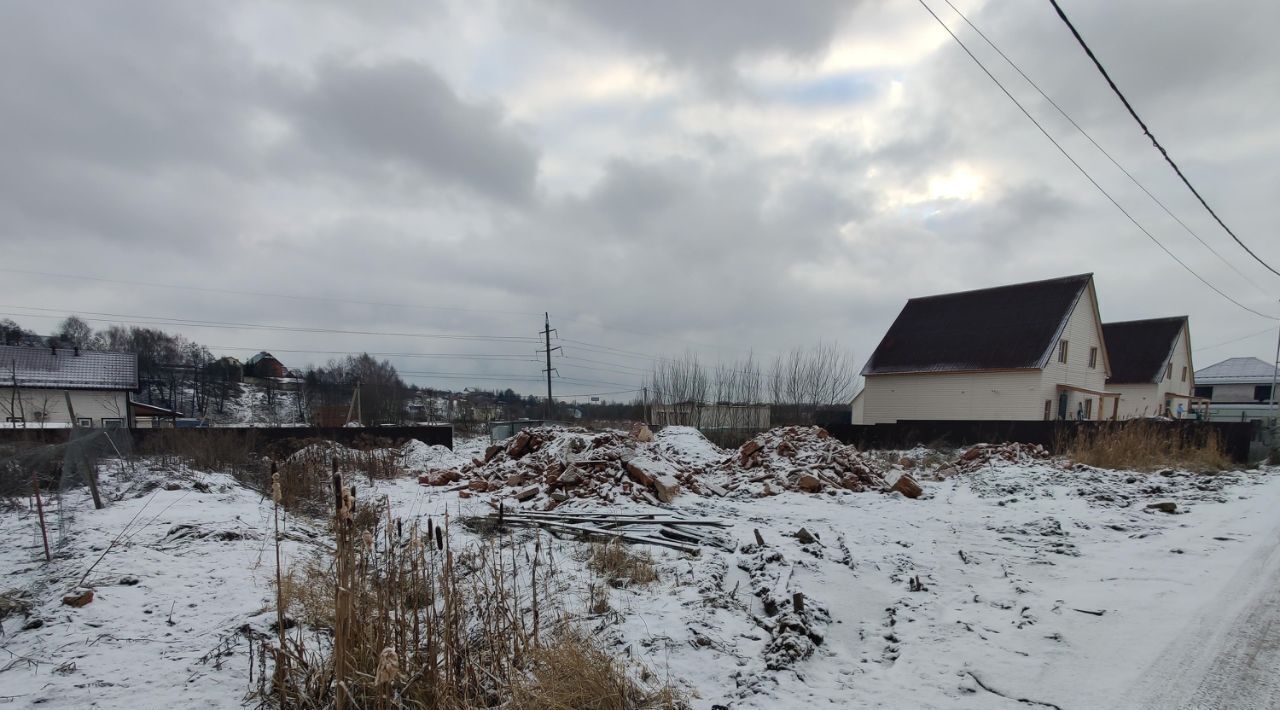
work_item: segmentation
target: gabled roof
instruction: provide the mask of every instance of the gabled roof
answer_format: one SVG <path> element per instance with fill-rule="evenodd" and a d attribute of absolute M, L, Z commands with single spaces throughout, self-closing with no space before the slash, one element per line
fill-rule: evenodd
<path fill-rule="evenodd" d="M 1187 316 L 1171 317 L 1102 324 L 1104 339 L 1110 360 L 1111 374 L 1107 384 L 1134 384 L 1158 382 L 1171 357 L 1179 336 L 1188 322 Z"/>
<path fill-rule="evenodd" d="M 862 370 L 862 375 L 987 370 L 1036 369 L 1043 367 L 1081 296 L 1085 294 L 1092 280 L 1092 273 L 1041 281 L 912 299 L 908 301 Z"/>
<path fill-rule="evenodd" d="M 1266 362 L 1254 357 L 1239 357 L 1228 359 L 1194 372 L 1196 385 L 1230 384 L 1235 383 L 1248 384 L 1252 383 L 1261 384 L 1271 384 L 1276 368 Z"/>
<path fill-rule="evenodd" d="M 261 351 L 251 357 L 246 361 L 245 365 L 253 365 L 268 358 L 279 361 L 276 358 L 266 351 Z"/>
<path fill-rule="evenodd" d="M 0 346 L 0 387 L 13 386 L 15 379 L 19 387 L 53 389 L 134 390 L 138 387 L 137 356 L 133 353 L 81 350 L 77 356 L 75 349 L 19 346 Z"/>

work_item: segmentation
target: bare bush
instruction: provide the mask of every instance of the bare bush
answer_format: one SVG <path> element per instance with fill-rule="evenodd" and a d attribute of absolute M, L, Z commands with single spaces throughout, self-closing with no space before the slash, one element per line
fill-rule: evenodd
<path fill-rule="evenodd" d="M 588 568 L 600 575 L 612 586 L 644 585 L 657 580 L 658 576 L 651 555 L 635 552 L 617 539 L 604 542 L 591 543 L 586 556 Z"/>

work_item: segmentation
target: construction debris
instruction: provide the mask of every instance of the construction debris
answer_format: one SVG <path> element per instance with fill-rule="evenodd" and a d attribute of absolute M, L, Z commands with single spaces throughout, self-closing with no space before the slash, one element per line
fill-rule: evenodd
<path fill-rule="evenodd" d="M 742 488 L 755 495 L 772 495 L 775 490 L 797 490 L 810 493 L 841 489 L 852 491 L 886 491 L 888 487 L 884 479 L 884 463 L 865 455 L 852 446 L 841 443 L 820 427 L 791 426 L 770 430 L 743 444 L 724 466 L 730 482 L 725 488 Z"/>
<path fill-rule="evenodd" d="M 997 460 L 1019 463 L 1025 463 L 1049 458 L 1050 454 L 1044 446 L 1037 444 L 1005 443 L 1003 444 L 978 444 L 970 448 L 958 457 L 955 463 L 957 469 L 967 472 L 974 471 L 984 467 L 990 462 Z"/>
<path fill-rule="evenodd" d="M 616 431 L 594 432 L 579 428 L 553 426 L 525 429 L 505 442 L 487 448 L 483 457 L 452 468 L 430 471 L 418 479 L 425 486 L 450 486 L 461 482 L 468 495 L 487 492 L 507 501 L 511 507 L 548 511 L 578 501 L 613 504 L 626 499 L 655 506 L 674 503 L 683 492 L 719 497 L 770 496 L 786 490 L 833 495 L 841 491 L 890 491 L 885 478 L 894 465 L 841 443 L 820 427 L 785 427 L 762 433 L 728 455 L 691 427 L 669 426 L 655 433 L 639 424 L 626 433 Z M 900 484 L 904 496 L 919 497 L 920 487 L 910 478 Z"/>
<path fill-rule="evenodd" d="M 908 498 L 919 498 L 924 491 L 911 475 L 903 473 L 891 487 L 891 491 L 899 493 Z"/>
<path fill-rule="evenodd" d="M 703 544 L 733 552 L 737 545 L 730 539 L 705 528 L 724 528 L 730 525 L 723 520 L 707 518 L 692 518 L 663 514 L 622 515 L 606 513 L 559 513 L 501 510 L 481 519 L 488 525 L 509 525 L 523 527 L 539 527 L 557 535 L 569 535 L 587 539 L 619 540 L 630 543 L 655 545 L 697 554 Z"/>

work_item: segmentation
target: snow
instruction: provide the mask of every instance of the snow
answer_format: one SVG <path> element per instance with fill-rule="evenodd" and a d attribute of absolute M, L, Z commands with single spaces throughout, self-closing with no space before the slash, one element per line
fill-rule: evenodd
<path fill-rule="evenodd" d="M 669 459 L 683 463 L 692 468 L 712 466 L 726 459 L 727 453 L 709 441 L 695 427 L 681 426 L 667 426 L 657 432 L 654 439 L 654 447 L 664 454 Z"/>
<path fill-rule="evenodd" d="M 439 470 L 457 469 L 470 461 L 469 458 L 456 453 L 449 448 L 441 445 L 429 445 L 415 439 L 405 443 L 400 452 L 400 466 L 406 470 L 417 473 L 423 473 Z"/>
<path fill-rule="evenodd" d="M 698 557 L 654 549 L 661 580 L 646 587 L 609 590 L 612 613 L 591 622 L 610 645 L 686 689 L 695 708 L 859 707 L 1024 708 L 1016 697 L 1071 708 L 1140 707 L 1212 665 L 1189 650 L 1222 642 L 1214 630 L 1254 607 L 1253 589 L 1280 574 L 1279 477 L 1275 468 L 1210 476 L 1176 472 L 1145 474 L 1074 467 L 1052 460 L 995 461 L 943 480 L 916 470 L 926 495 L 917 500 L 871 492 L 720 498 L 681 494 L 670 512 L 727 520 L 736 552 L 706 549 Z M 65 537 L 53 563 L 45 565 L 31 511 L 0 515 L 0 560 L 7 588 L 26 589 L 44 626 L 24 631 L 21 615 L 3 620 L 5 659 L 0 659 L 0 693 L 23 707 L 43 702 L 53 707 L 238 707 L 249 686 L 249 643 L 240 629 L 263 630 L 271 615 L 271 503 L 227 476 L 142 459 L 135 470 L 112 460 L 101 473 L 108 507 L 95 511 L 85 491 L 76 489 L 48 502 L 51 519 L 65 516 Z M 376 482 L 401 517 L 484 514 L 489 506 L 406 478 Z M 287 565 L 324 549 L 324 525 L 287 516 L 283 548 Z M 729 454 L 671 427 L 653 445 L 669 463 L 674 449 L 709 464 Z M 460 443 L 458 453 L 410 441 L 399 453 L 427 467 L 473 456 L 488 443 L 484 438 Z M 576 601 L 591 580 L 567 540 L 556 543 L 566 576 L 566 598 Z M 87 578 L 97 597 L 82 609 L 63 606 L 59 600 L 118 535 L 120 539 Z M 806 623 L 820 644 L 784 634 L 794 592 L 806 595 Z M 762 607 L 767 596 L 782 603 L 781 614 L 769 619 Z M 792 536 L 801 526 L 819 539 L 806 545 Z M 1159 501 L 1177 503 L 1174 515 L 1146 507 Z M 653 510 L 628 501 L 611 509 Z M 118 584 L 128 574 L 140 579 L 136 587 Z M 753 545 L 755 529 L 767 546 Z"/>

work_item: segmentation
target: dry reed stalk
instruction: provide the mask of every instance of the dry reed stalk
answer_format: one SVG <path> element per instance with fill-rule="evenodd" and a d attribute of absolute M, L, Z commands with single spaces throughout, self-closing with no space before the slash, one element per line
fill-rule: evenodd
<path fill-rule="evenodd" d="M 280 507 L 282 496 L 276 462 L 271 462 L 274 535 L 273 539 L 275 556 L 277 627 L 279 645 L 275 652 L 276 658 L 275 686 L 279 695 L 281 707 L 287 707 L 287 698 L 288 660 L 286 652 L 285 617 L 284 590 L 282 580 L 282 569 L 280 547 Z"/>

